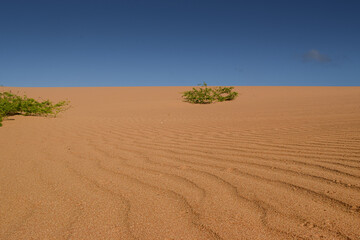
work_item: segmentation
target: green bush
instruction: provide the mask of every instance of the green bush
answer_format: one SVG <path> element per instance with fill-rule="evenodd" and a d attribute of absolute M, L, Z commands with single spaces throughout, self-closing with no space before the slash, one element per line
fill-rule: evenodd
<path fill-rule="evenodd" d="M 194 88 L 190 91 L 188 91 L 184 92 L 182 97 L 188 102 L 198 104 L 209 104 L 214 102 L 218 102 L 229 101 L 235 99 L 238 94 L 238 93 L 233 91 L 234 87 L 221 87 L 209 88 L 205 82 L 200 86 L 202 87 L 198 88 Z"/>
<path fill-rule="evenodd" d="M 2 126 L 2 122 L 4 118 L 14 115 L 37 116 L 52 116 L 56 117 L 57 114 L 62 111 L 65 110 L 69 103 L 69 102 L 65 101 L 61 101 L 55 104 L 48 100 L 40 102 L 26 96 L 22 97 L 14 94 L 10 92 L 2 92 L 0 95 L 0 127 Z"/>

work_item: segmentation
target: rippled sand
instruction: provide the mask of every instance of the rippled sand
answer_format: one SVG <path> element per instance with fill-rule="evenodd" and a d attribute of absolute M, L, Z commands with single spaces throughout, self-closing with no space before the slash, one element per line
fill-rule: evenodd
<path fill-rule="evenodd" d="M 208 105 L 193 105 L 181 101 L 181 92 L 191 88 L 187 87 L 137 87 L 133 88 L 11 88 L 14 92 L 55 100 L 67 99 L 71 101 L 72 108 L 57 118 L 29 117 L 15 116 L 5 121 L 0 130 L 0 239 L 231 239 L 360 239 L 360 87 L 236 87 L 240 95 L 235 101 Z"/>

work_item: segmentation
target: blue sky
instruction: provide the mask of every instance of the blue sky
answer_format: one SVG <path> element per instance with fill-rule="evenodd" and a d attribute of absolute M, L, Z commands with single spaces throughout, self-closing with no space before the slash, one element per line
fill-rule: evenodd
<path fill-rule="evenodd" d="M 68 0 L 60 1 L 50 0 L 36 1 L 0 0 L 0 84 L 7 86 L 40 87 L 75 86 L 183 86 L 196 85 L 204 81 L 211 85 L 240 85 L 335 86 L 360 86 L 360 1 L 302 0 L 283 1 L 180 0 L 147 0 L 87 1 Z"/>

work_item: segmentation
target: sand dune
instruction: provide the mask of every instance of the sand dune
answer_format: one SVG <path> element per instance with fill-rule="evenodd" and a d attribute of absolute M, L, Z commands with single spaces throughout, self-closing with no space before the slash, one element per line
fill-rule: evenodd
<path fill-rule="evenodd" d="M 289 239 L 360 239 L 360 87 L 236 87 L 240 95 L 235 101 L 208 105 L 193 105 L 181 101 L 181 93 L 189 87 L 146 87 L 124 88 L 1 88 L 30 96 L 71 101 L 72 108 L 57 118 L 29 117 L 15 116 L 5 121 L 0 130 L 0 239 Z"/>

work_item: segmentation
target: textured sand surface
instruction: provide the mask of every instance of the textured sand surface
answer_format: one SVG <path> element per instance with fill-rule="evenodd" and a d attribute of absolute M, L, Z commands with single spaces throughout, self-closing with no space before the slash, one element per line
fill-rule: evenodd
<path fill-rule="evenodd" d="M 181 92 L 191 88 L 183 87 L 139 87 L 135 88 L 11 88 L 14 92 L 54 100 L 69 99 L 73 107 L 56 118 L 14 116 L 6 120 L 0 130 L 0 239 L 229 239 L 360 239 L 360 87 L 236 87 L 240 95 L 235 101 L 208 105 L 193 105 L 181 101 Z"/>

